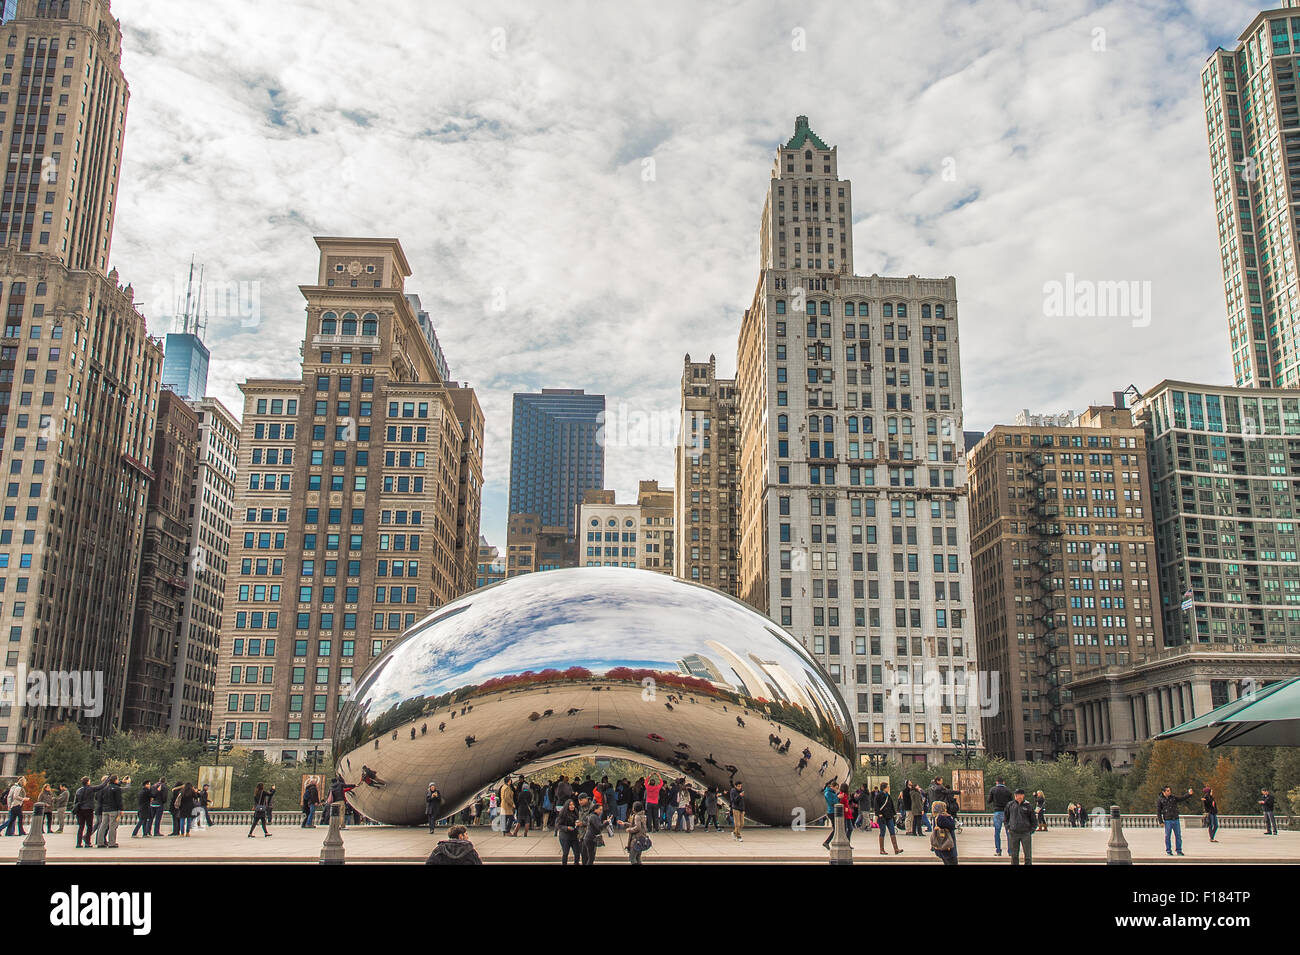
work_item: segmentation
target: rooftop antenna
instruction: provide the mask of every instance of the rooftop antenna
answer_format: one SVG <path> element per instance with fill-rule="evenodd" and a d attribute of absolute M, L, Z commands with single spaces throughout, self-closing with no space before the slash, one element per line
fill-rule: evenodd
<path fill-rule="evenodd" d="M 194 282 L 194 259 L 192 255 L 183 307 L 178 299 L 176 310 L 181 324 L 181 332 L 201 338 L 206 330 L 207 323 L 206 304 L 203 297 L 204 266 L 200 266 L 200 273 L 197 291 Z"/>

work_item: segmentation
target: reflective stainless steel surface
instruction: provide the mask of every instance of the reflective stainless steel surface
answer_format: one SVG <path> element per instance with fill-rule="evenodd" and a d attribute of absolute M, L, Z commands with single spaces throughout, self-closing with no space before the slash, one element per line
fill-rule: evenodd
<path fill-rule="evenodd" d="M 744 781 L 748 815 L 767 824 L 787 825 L 804 813 L 809 821 L 824 815 L 823 784 L 844 780 L 854 764 L 853 732 L 847 709 L 830 679 L 796 639 L 760 613 L 719 591 L 643 570 L 583 568 L 529 574 L 481 589 L 435 611 L 387 649 L 359 678 L 340 714 L 335 740 L 336 763 L 347 782 L 357 784 L 350 798 L 365 815 L 385 823 L 412 824 L 423 821 L 426 786 L 435 780 L 444 796 L 443 813 L 447 815 L 505 776 L 577 756 L 607 755 L 632 757 L 725 789 L 733 779 Z"/>

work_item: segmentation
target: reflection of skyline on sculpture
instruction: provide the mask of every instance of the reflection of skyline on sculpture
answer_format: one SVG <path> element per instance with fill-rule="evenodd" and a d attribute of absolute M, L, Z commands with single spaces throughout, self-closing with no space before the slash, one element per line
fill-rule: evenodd
<path fill-rule="evenodd" d="M 360 679 L 340 718 L 335 750 L 346 777 L 358 778 L 362 760 L 382 778 L 411 775 L 421 794 L 430 777 L 438 779 L 449 805 L 499 776 L 573 748 L 635 754 L 720 786 L 734 778 L 782 777 L 756 798 L 773 822 L 788 823 L 788 807 L 811 807 L 825 780 L 851 772 L 852 732 L 846 708 L 827 677 L 799 643 L 749 607 L 718 591 L 653 573 L 613 568 L 584 568 L 523 576 L 479 590 L 438 610 L 388 649 Z M 394 788 L 358 790 L 362 812 L 392 819 L 416 816 L 413 796 Z M 791 744 L 764 753 L 771 735 Z"/>

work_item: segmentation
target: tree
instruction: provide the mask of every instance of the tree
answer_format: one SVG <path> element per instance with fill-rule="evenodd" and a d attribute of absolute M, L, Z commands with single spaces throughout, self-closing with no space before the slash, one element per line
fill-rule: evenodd
<path fill-rule="evenodd" d="M 1261 788 L 1272 788 L 1274 773 L 1274 751 L 1272 747 L 1224 747 L 1235 768 L 1223 795 L 1227 798 L 1220 800 L 1220 811 L 1226 814 L 1257 814 L 1261 811 L 1258 802 Z"/>
<path fill-rule="evenodd" d="M 1175 795 L 1185 795 L 1189 789 L 1198 794 L 1214 771 L 1214 759 L 1205 745 L 1168 740 L 1155 741 L 1152 748 L 1145 781 L 1136 792 L 1137 802 L 1136 810 L 1140 812 L 1154 812 L 1157 799 L 1165 786 L 1171 787 Z"/>
<path fill-rule="evenodd" d="M 27 763 L 30 769 L 45 773 L 47 780 L 55 787 L 61 783 L 74 790 L 83 776 L 89 775 L 96 761 L 96 754 L 75 725 L 65 724 L 48 732 Z"/>
<path fill-rule="evenodd" d="M 1287 812 L 1282 803 L 1289 803 L 1289 815 L 1300 815 L 1300 800 L 1295 797 L 1300 788 L 1300 747 L 1275 747 L 1273 766 L 1274 772 L 1273 789 L 1279 797 L 1279 812 Z"/>

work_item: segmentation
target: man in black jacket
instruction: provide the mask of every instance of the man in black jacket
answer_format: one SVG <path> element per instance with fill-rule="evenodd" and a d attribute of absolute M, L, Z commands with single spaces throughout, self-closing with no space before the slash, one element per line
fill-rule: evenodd
<path fill-rule="evenodd" d="M 743 783 L 736 781 L 730 790 L 728 799 L 733 817 L 733 836 L 738 841 L 743 841 L 742 833 L 744 828 L 745 802 Z"/>
<path fill-rule="evenodd" d="M 151 802 L 153 790 L 151 781 L 145 781 L 137 794 L 137 822 L 131 834 L 131 838 L 137 838 L 142 829 L 144 837 L 149 837 L 152 826 Z"/>
<path fill-rule="evenodd" d="M 107 847 L 114 848 L 118 847 L 117 838 L 117 822 L 123 808 L 122 785 L 130 785 L 130 776 L 121 779 L 114 773 L 100 787 L 96 787 L 100 805 L 100 817 L 95 836 L 95 846 L 101 848 Z"/>
<path fill-rule="evenodd" d="M 449 838 L 439 842 L 426 861 L 426 865 L 483 865 L 482 861 L 469 838 L 466 827 L 458 825 L 449 830 Z"/>
<path fill-rule="evenodd" d="M 579 814 L 581 820 L 579 861 L 581 865 L 593 865 L 598 847 L 598 843 L 601 839 L 602 821 L 601 816 L 593 800 L 585 795 L 580 799 Z"/>
<path fill-rule="evenodd" d="M 1274 835 L 1278 835 L 1278 831 L 1275 814 L 1275 798 L 1271 793 L 1269 789 L 1265 788 L 1261 790 L 1263 798 L 1259 802 L 1263 809 L 1266 826 L 1266 834 Z"/>
<path fill-rule="evenodd" d="M 1158 820 L 1163 822 L 1165 833 L 1165 842 L 1167 855 L 1174 855 L 1170 845 L 1172 832 L 1175 838 L 1176 847 L 1178 856 L 1183 856 L 1182 846 L 1181 825 L 1178 804 L 1183 801 L 1192 798 L 1195 793 L 1190 788 L 1185 795 L 1176 796 L 1172 795 L 1172 787 L 1165 785 L 1157 801 L 1156 813 Z"/>
<path fill-rule="evenodd" d="M 1020 854 L 1023 847 L 1026 865 L 1032 865 L 1032 837 L 1037 827 L 1036 809 L 1025 800 L 1025 790 L 1017 788 L 1012 800 L 1005 805 L 1005 822 L 1008 833 L 1008 852 L 1014 865 L 1020 865 Z"/>
<path fill-rule="evenodd" d="M 1002 830 L 1006 821 L 1006 809 L 1009 803 L 1013 801 L 1013 794 L 1005 784 L 1003 779 L 999 778 L 989 794 L 988 802 L 993 814 L 993 819 L 995 846 L 995 856 L 1002 856 Z"/>
<path fill-rule="evenodd" d="M 82 777 L 81 784 L 74 796 L 73 803 L 75 815 L 77 822 L 77 848 L 91 847 L 94 827 L 94 808 L 96 789 L 90 785 L 90 777 Z"/>

